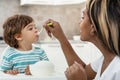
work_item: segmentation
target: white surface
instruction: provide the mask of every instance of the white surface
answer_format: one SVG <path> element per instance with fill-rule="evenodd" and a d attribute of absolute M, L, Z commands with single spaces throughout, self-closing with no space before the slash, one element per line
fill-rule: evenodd
<path fill-rule="evenodd" d="M 37 77 L 39 76 L 35 77 L 37 76 L 26 75 L 22 74 L 14 75 L 5 74 L 1 72 L 0 73 L 0 80 L 66 80 L 66 78 L 64 74 L 65 73 L 60 73 L 58 72 L 53 75 L 49 76 L 45 76 Z"/>
<path fill-rule="evenodd" d="M 73 38 L 73 40 L 75 40 L 79 41 L 80 39 L 80 35 L 74 35 Z"/>
<path fill-rule="evenodd" d="M 101 52 L 97 49 L 98 48 L 91 43 L 87 42 L 80 42 L 74 41 L 72 42 L 71 43 L 71 44 L 73 48 L 80 58 L 87 64 L 91 63 L 93 61 L 99 57 L 100 55 L 101 57 Z M 51 61 L 57 66 L 62 68 L 62 70 L 65 70 L 67 67 L 68 66 L 64 55 L 60 45 L 59 43 L 46 43 L 48 44 L 44 44 L 38 45 L 45 50 L 47 54 L 47 55 L 50 60 Z"/>
<path fill-rule="evenodd" d="M 55 68 L 59 69 L 61 71 L 65 71 L 67 67 L 68 66 L 64 55 L 62 50 L 60 46 L 60 44 L 56 43 L 55 44 L 51 43 L 53 44 L 47 43 L 49 44 L 45 44 L 39 45 L 39 46 L 44 49 L 49 59 L 55 66 Z"/>
<path fill-rule="evenodd" d="M 32 65 L 28 65 L 30 66 L 30 71 L 32 75 L 37 76 L 47 76 L 45 75 L 49 76 L 47 75 L 53 75 L 55 73 L 55 69 L 54 66 L 55 68 L 54 64 L 49 61 L 40 61 L 36 62 L 36 63 Z"/>
<path fill-rule="evenodd" d="M 73 4 L 79 4 L 86 1 L 87 0 L 21 0 L 21 5 L 29 5 L 31 4 L 34 5 L 32 4 L 36 5 L 34 4 L 41 5 L 60 5 Z"/>
<path fill-rule="evenodd" d="M 87 64 L 91 63 L 92 62 L 101 56 L 101 53 L 96 46 L 91 43 L 87 42 L 87 43 L 73 44 L 72 45 L 73 48 L 80 58 Z"/>

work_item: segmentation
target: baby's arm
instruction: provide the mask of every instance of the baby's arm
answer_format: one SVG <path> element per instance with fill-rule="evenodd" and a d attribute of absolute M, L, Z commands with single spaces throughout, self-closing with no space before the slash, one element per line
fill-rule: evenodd
<path fill-rule="evenodd" d="M 30 68 L 29 70 L 29 65 L 28 65 L 25 70 L 25 74 L 27 75 L 31 75 Z"/>
<path fill-rule="evenodd" d="M 3 71 L 7 74 L 15 75 L 19 74 L 19 71 L 17 70 L 6 70 L 8 71 Z"/>

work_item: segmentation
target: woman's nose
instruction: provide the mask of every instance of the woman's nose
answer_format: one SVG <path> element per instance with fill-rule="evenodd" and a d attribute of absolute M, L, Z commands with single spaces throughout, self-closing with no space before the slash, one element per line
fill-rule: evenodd
<path fill-rule="evenodd" d="M 80 19 L 79 24 L 81 24 L 82 20 L 81 21 Z"/>

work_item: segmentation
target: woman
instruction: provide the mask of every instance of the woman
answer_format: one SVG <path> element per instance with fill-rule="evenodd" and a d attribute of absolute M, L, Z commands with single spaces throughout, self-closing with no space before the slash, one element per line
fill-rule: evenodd
<path fill-rule="evenodd" d="M 93 80 L 91 79 L 98 80 L 119 80 L 120 78 L 120 38 L 120 0 L 91 0 L 87 2 L 86 8 L 83 12 L 83 16 L 81 21 L 80 22 L 80 30 L 81 40 L 86 41 L 92 42 L 92 43 L 97 46 L 102 53 L 103 54 L 100 58 L 93 62 L 87 65 L 78 57 L 73 49 L 65 36 L 65 35 L 62 30 L 59 23 L 53 20 L 49 19 L 49 20 L 45 22 L 44 26 L 46 29 L 49 36 L 52 34 L 58 39 L 61 45 L 63 51 L 68 63 L 69 67 L 65 72 L 66 76 L 68 80 Z M 51 22 L 53 24 L 50 28 L 47 24 Z M 114 11 L 114 15 L 113 13 Z"/>

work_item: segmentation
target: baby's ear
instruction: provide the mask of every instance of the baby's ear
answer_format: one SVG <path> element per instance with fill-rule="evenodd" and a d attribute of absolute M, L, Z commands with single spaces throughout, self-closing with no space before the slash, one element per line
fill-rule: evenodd
<path fill-rule="evenodd" d="M 22 38 L 21 34 L 15 34 L 14 36 L 16 40 L 22 40 Z"/>

